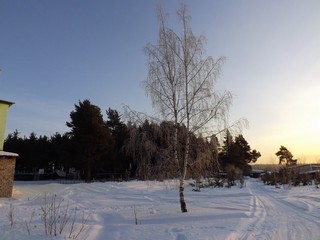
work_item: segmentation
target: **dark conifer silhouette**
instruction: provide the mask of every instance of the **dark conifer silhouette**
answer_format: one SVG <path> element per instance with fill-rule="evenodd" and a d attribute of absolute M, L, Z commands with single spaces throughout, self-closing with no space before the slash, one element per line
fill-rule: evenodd
<path fill-rule="evenodd" d="M 75 153 L 78 157 L 85 175 L 85 181 L 89 182 L 93 180 L 92 174 L 94 169 L 99 167 L 103 161 L 107 161 L 106 156 L 108 152 L 112 147 L 113 143 L 111 135 L 109 129 L 107 128 L 102 116 L 100 108 L 96 106 L 91 104 L 89 100 L 85 100 L 77 105 L 75 105 L 75 110 L 70 113 L 71 121 L 66 123 L 71 129 L 70 133 L 69 133 L 74 144 L 75 149 Z"/>

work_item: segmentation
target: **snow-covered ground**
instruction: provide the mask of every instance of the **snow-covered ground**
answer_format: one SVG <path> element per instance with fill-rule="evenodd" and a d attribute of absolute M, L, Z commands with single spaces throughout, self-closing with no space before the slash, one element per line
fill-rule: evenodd
<path fill-rule="evenodd" d="M 162 182 L 146 181 L 117 182 L 65 184 L 42 182 L 15 182 L 13 199 L 0 199 L 0 239 L 12 240 L 17 239 L 85 239 L 112 240 L 121 239 L 126 240 L 135 239 L 139 240 L 148 239 L 174 240 L 219 239 L 299 239 L 320 239 L 320 190 L 314 186 L 296 187 L 289 189 L 280 189 L 270 186 L 266 186 L 257 179 L 247 179 L 244 188 L 235 187 L 227 188 L 202 189 L 201 192 L 193 192 L 191 187 L 187 187 L 186 194 L 188 213 L 181 213 L 178 200 L 177 180 L 169 180 Z M 47 225 L 51 223 L 52 232 L 56 231 L 56 236 L 45 235 L 44 218 L 44 211 L 47 215 Z"/>

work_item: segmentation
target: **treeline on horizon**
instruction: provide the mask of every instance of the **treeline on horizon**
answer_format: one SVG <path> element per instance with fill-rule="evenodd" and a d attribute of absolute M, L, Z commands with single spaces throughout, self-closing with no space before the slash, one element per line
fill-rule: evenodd
<path fill-rule="evenodd" d="M 24 174 L 29 173 L 37 174 L 40 169 L 44 169 L 47 174 L 54 174 L 56 170 L 64 170 L 68 176 L 70 169 L 76 169 L 80 174 L 81 179 L 90 182 L 96 179 L 121 179 L 160 180 L 164 179 L 175 178 L 180 170 L 177 163 L 172 158 L 174 152 L 173 141 L 176 127 L 173 122 L 167 121 L 157 122 L 145 120 L 139 124 L 131 122 L 124 123 L 118 111 L 110 108 L 106 110 L 107 120 L 104 120 L 100 108 L 87 100 L 75 105 L 75 109 L 70 114 L 71 121 L 66 123 L 70 131 L 62 134 L 58 133 L 51 136 L 38 136 L 32 132 L 29 137 L 21 136 L 17 130 L 9 134 L 5 140 L 4 150 L 20 154 L 16 161 L 16 173 Z M 229 174 L 249 174 L 251 170 L 249 163 L 255 162 L 261 156 L 259 152 L 251 149 L 249 144 L 242 135 L 232 136 L 229 130 L 225 130 L 224 142 L 220 145 L 216 136 L 206 137 L 187 132 L 185 126 L 179 125 L 179 139 L 178 159 L 182 159 L 185 152 L 183 141 L 188 133 L 190 135 L 190 143 L 188 167 L 188 177 L 196 178 L 203 177 L 211 177 L 220 172 L 225 172 Z"/>

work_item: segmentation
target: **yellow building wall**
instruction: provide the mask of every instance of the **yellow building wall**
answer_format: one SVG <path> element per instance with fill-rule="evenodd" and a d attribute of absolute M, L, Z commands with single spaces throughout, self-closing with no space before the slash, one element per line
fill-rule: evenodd
<path fill-rule="evenodd" d="M 0 151 L 4 150 L 3 149 L 5 133 L 6 123 L 8 112 L 9 105 L 8 104 L 2 103 L 0 101 Z"/>

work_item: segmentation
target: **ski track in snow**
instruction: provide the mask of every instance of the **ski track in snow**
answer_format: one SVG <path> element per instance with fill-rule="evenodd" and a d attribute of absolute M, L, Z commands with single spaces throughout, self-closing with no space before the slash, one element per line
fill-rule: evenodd
<path fill-rule="evenodd" d="M 291 201 L 287 201 L 278 196 L 268 189 L 262 188 L 256 183 L 249 182 L 249 191 L 252 195 L 250 204 L 251 208 L 250 214 L 252 218 L 250 221 L 246 221 L 239 226 L 240 231 L 233 235 L 234 239 L 312 239 L 320 239 L 320 216 L 315 216 L 311 214 L 311 209 L 314 209 L 314 202 L 305 200 L 300 198 L 295 198 L 295 204 L 292 204 Z M 303 205 L 307 207 L 300 207 Z"/>
<path fill-rule="evenodd" d="M 144 182 L 138 181 L 120 182 L 65 184 L 42 182 L 15 182 L 14 199 L 0 199 L 0 240 L 22 240 L 37 239 L 41 240 L 54 239 L 67 239 L 68 232 L 58 236 L 54 237 L 44 235 L 41 219 L 39 212 L 44 200 L 44 194 L 55 194 L 61 202 L 61 208 L 77 209 L 89 218 L 85 230 L 77 239 L 144 240 L 150 239 L 181 240 L 221 240 L 252 240 L 287 239 L 291 240 L 310 239 L 320 239 L 320 190 L 313 186 L 297 187 L 285 190 L 266 185 L 255 179 L 247 179 L 244 188 L 235 187 L 229 188 L 203 189 L 199 192 L 193 192 L 191 187 L 186 187 L 186 199 L 189 213 L 180 213 L 177 181 L 173 180 L 161 182 L 151 181 Z M 27 232 L 25 225 L 34 210 L 38 213 L 34 218 L 30 236 Z M 12 229 L 8 218 L 11 204 L 14 214 L 14 222 Z M 81 219 L 77 219 L 76 224 L 81 225 Z"/>

